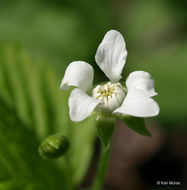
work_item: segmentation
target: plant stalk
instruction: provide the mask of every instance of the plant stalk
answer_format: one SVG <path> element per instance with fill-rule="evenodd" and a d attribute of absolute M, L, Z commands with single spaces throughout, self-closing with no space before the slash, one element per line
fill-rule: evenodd
<path fill-rule="evenodd" d="M 111 148 L 109 147 L 106 151 L 102 145 L 102 147 L 100 155 L 100 159 L 96 173 L 91 189 L 92 190 L 101 190 L 104 183 L 105 177 L 107 172 L 108 164 L 110 156 Z"/>

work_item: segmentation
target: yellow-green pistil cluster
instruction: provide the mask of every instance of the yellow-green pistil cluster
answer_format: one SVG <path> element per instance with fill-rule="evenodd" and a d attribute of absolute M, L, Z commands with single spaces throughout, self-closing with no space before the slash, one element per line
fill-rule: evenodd
<path fill-rule="evenodd" d="M 120 83 L 115 83 L 107 82 L 106 84 L 102 85 L 98 85 L 94 88 L 92 93 L 93 97 L 101 101 L 101 104 L 98 105 L 95 111 L 102 112 L 102 113 L 107 111 L 108 112 L 113 112 L 116 108 L 120 107 L 123 102 L 123 101 L 125 97 L 125 92 L 123 88 Z"/>
<path fill-rule="evenodd" d="M 96 97 L 98 99 L 101 97 L 106 97 L 108 100 L 109 95 L 111 98 L 114 92 L 115 87 L 117 86 L 119 84 L 113 84 L 116 86 L 114 87 L 115 86 L 109 86 L 108 82 L 106 85 L 106 89 L 101 87 L 101 85 L 98 91 L 97 92 L 97 93 L 101 94 Z"/>

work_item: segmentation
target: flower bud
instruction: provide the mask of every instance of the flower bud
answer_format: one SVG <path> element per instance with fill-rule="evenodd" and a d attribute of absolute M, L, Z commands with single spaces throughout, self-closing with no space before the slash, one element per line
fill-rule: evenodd
<path fill-rule="evenodd" d="M 41 143 L 38 150 L 41 157 L 47 159 L 51 159 L 58 158 L 63 155 L 68 151 L 69 147 L 69 142 L 68 138 L 64 136 L 61 134 L 56 134 L 48 137 Z"/>

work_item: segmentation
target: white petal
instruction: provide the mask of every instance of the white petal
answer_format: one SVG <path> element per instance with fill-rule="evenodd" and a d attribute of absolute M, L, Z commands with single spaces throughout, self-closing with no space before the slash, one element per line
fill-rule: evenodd
<path fill-rule="evenodd" d="M 125 42 L 123 37 L 119 32 L 114 30 L 111 30 L 105 34 L 104 38 L 98 48 L 96 54 L 95 58 L 96 62 L 108 78 L 113 82 L 117 82 L 119 81 L 121 77 L 121 73 L 123 68 L 126 61 L 127 53 Z"/>
<path fill-rule="evenodd" d="M 95 99 L 95 98 L 89 96 L 84 92 L 83 91 L 76 88 L 72 91 L 70 96 L 69 99 L 70 117 L 72 121 L 81 121 L 88 117 L 89 115 L 100 102 L 100 101 Z"/>
<path fill-rule="evenodd" d="M 130 73 L 126 81 L 126 83 L 127 89 L 131 89 L 133 88 L 138 89 L 145 92 L 146 93 L 151 97 L 152 96 L 158 95 L 157 94 L 154 89 L 154 81 L 151 76 L 148 72 L 140 71 L 136 71 L 131 73 Z"/>
<path fill-rule="evenodd" d="M 159 114 L 159 107 L 157 103 L 151 98 L 147 95 L 147 93 L 140 90 L 134 89 L 130 89 L 128 92 L 126 97 L 121 107 L 120 107 L 113 112 L 116 113 L 120 113 L 126 115 L 130 115 L 138 117 L 150 117 L 155 116 Z"/>
<path fill-rule="evenodd" d="M 81 61 L 76 61 L 71 63 L 70 63 L 65 72 L 65 74 L 60 87 L 62 90 L 66 90 L 70 87 L 68 86 L 75 86 L 84 91 L 88 91 L 91 90 L 93 81 L 93 77 L 94 73 L 92 66 L 85 62 Z"/>

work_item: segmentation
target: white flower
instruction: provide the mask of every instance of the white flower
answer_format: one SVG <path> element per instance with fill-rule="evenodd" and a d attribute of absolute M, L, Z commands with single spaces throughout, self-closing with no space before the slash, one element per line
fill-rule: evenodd
<path fill-rule="evenodd" d="M 94 72 L 92 66 L 85 62 L 81 61 L 72 62 L 67 68 L 63 79 L 61 85 L 61 90 L 67 90 L 69 86 L 73 86 L 77 87 L 71 93 L 69 100 L 70 116 L 71 120 L 76 121 L 81 121 L 86 118 L 94 111 L 100 114 L 117 115 L 121 114 L 125 115 L 129 115 L 139 117 L 149 117 L 158 115 L 159 111 L 159 106 L 152 98 L 150 98 L 158 94 L 154 91 L 154 81 L 149 73 L 142 71 L 137 71 L 130 73 L 126 81 L 126 89 L 118 82 L 121 78 L 121 73 L 126 61 L 127 53 L 125 42 L 123 37 L 118 31 L 112 30 L 107 32 L 97 50 L 95 58 L 96 62 L 101 69 L 110 80 L 110 82 L 105 83 L 107 84 L 98 85 L 93 89 L 92 85 L 93 81 Z"/>

